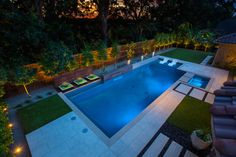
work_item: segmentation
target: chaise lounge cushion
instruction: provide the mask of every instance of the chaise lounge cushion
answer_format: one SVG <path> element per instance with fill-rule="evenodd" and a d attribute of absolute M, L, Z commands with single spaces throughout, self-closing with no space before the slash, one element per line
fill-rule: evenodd
<path fill-rule="evenodd" d="M 229 106 L 213 106 L 210 108 L 210 112 L 214 115 L 227 115 L 236 116 L 236 106 L 229 105 L 231 106 L 227 105 Z"/>
<path fill-rule="evenodd" d="M 234 126 L 230 125 L 231 126 L 227 125 L 219 125 L 215 124 L 214 126 L 215 136 L 219 138 L 234 139 L 236 139 L 236 126 L 232 125 Z"/>
<path fill-rule="evenodd" d="M 214 93 L 217 97 L 218 95 L 225 96 L 236 96 L 236 89 L 221 89 L 214 91 Z"/>
<path fill-rule="evenodd" d="M 224 86 L 236 86 L 236 81 L 228 81 L 224 83 Z"/>
<path fill-rule="evenodd" d="M 236 140 L 232 139 L 218 139 L 218 138 L 214 141 L 214 145 L 217 151 L 219 151 L 222 155 L 231 156 L 236 156 Z"/>
<path fill-rule="evenodd" d="M 227 114 L 225 106 L 213 106 L 210 108 L 210 112 L 214 115 L 227 115 Z"/>
<path fill-rule="evenodd" d="M 235 120 L 233 116 L 213 116 L 213 121 L 215 125 L 220 125 L 225 126 L 223 125 L 230 126 L 236 126 L 236 118 Z"/>
<path fill-rule="evenodd" d="M 225 106 L 227 114 L 228 113 L 229 114 L 236 115 L 236 106 L 235 105 L 233 106 Z"/>

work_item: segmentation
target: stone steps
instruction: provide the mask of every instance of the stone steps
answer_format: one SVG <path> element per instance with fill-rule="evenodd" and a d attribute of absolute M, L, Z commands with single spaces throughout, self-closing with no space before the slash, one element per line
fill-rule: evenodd
<path fill-rule="evenodd" d="M 148 148 L 143 155 L 143 157 L 177 157 L 181 156 L 188 157 L 199 157 L 190 151 L 186 150 L 181 145 L 174 141 L 171 141 L 168 137 L 161 133 L 160 133 Z"/>

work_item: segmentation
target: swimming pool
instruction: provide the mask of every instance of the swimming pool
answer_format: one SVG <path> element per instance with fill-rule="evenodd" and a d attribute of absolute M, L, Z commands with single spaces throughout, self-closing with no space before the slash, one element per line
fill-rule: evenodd
<path fill-rule="evenodd" d="M 191 85 L 195 86 L 196 87 L 202 88 L 206 88 L 207 85 L 210 80 L 209 78 L 204 77 L 196 75 L 194 75 L 192 79 L 190 79 L 188 83 Z"/>
<path fill-rule="evenodd" d="M 80 92 L 79 89 L 66 94 L 67 98 L 87 117 L 108 137 L 110 138 L 114 135 L 126 125 L 133 120 L 147 107 L 159 96 L 184 74 L 184 72 L 176 69 L 177 68 L 159 64 L 157 61 L 138 68 L 130 72 L 112 79 L 85 91 Z"/>

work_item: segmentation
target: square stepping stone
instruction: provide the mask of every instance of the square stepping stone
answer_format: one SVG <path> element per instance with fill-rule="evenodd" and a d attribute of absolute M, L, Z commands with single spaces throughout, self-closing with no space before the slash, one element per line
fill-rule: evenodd
<path fill-rule="evenodd" d="M 168 142 L 169 138 L 161 133 L 158 135 L 158 136 L 149 148 L 145 153 L 143 156 L 143 157 L 147 157 L 158 156 L 161 152 L 167 142 Z"/>
<path fill-rule="evenodd" d="M 184 84 L 180 84 L 175 90 L 185 94 L 187 95 L 192 88 L 192 87 L 189 86 Z"/>
<path fill-rule="evenodd" d="M 169 147 L 165 153 L 163 157 L 175 157 L 179 156 L 181 152 L 183 147 L 174 141 L 173 140 Z"/>
<path fill-rule="evenodd" d="M 198 156 L 194 154 L 188 150 L 187 150 L 184 156 L 185 157 L 196 157 Z"/>
<path fill-rule="evenodd" d="M 201 100 L 203 99 L 206 93 L 206 92 L 195 88 L 191 91 L 190 96 L 195 98 Z"/>
<path fill-rule="evenodd" d="M 215 95 L 211 94 L 212 93 L 208 93 L 205 99 L 205 102 L 212 104 L 214 103 Z"/>
<path fill-rule="evenodd" d="M 190 77 L 184 76 L 180 78 L 180 81 L 187 82 L 190 80 Z"/>

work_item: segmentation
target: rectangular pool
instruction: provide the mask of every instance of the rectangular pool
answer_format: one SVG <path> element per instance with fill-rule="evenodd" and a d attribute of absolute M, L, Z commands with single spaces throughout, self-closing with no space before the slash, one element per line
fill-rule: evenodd
<path fill-rule="evenodd" d="M 79 89 L 66 94 L 67 98 L 85 115 L 108 137 L 110 138 L 126 125 L 133 120 L 158 97 L 182 76 L 185 72 L 178 70 L 174 67 L 170 67 L 165 65 L 161 65 L 157 61 L 149 64 L 136 69 L 123 75 L 113 78 L 113 79 L 82 92 Z"/>

